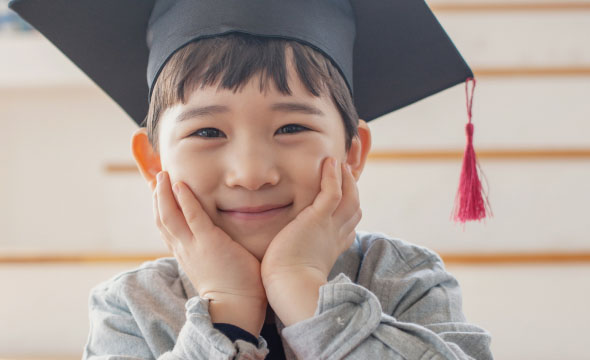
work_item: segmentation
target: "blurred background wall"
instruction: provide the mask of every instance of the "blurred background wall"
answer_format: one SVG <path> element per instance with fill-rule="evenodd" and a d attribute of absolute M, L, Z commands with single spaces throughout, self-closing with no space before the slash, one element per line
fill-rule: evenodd
<path fill-rule="evenodd" d="M 494 216 L 484 222 L 468 223 L 464 230 L 450 220 L 465 143 L 466 104 L 464 83 L 372 122 L 373 150 L 359 184 L 363 214 L 359 230 L 379 231 L 432 249 L 442 255 L 448 270 L 459 279 L 463 292 L 463 308 L 468 320 L 491 332 L 493 353 L 497 359 L 589 359 L 586 345 L 590 329 L 590 222 L 590 50 L 590 1 L 565 2 L 547 1 L 432 0 L 428 3 L 475 73 L 477 80 L 473 105 L 474 140 Z M 17 20 L 1 0 L 0 11 L 0 358 L 80 358 L 88 333 L 88 294 L 91 287 L 152 257 L 169 256 L 153 221 L 150 189 L 136 170 L 130 151 L 130 137 L 136 126 L 124 112 L 49 42 Z"/>

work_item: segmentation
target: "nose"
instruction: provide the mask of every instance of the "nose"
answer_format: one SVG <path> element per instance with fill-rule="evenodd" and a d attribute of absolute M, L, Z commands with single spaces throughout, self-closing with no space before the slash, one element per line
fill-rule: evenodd
<path fill-rule="evenodd" d="M 279 183 L 280 177 L 279 171 L 276 165 L 276 161 L 271 151 L 264 149 L 260 146 L 243 146 L 235 151 L 228 163 L 228 169 L 225 182 L 228 187 L 242 187 L 248 190 L 258 190 L 267 185 L 273 186 Z"/>

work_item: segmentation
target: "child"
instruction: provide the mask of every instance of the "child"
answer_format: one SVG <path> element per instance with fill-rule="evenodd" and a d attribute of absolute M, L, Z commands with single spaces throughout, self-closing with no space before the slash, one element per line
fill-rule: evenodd
<path fill-rule="evenodd" d="M 55 31 L 54 18 L 38 7 L 27 7 L 27 1 L 15 1 L 10 5 L 71 57 L 143 126 L 132 136 L 132 152 L 141 173 L 153 191 L 154 219 L 172 256 L 151 261 L 95 286 L 90 295 L 90 333 L 82 358 L 241 359 L 491 359 L 489 332 L 467 322 L 462 312 L 460 286 L 434 251 L 380 233 L 355 231 L 361 215 L 357 186 L 371 145 L 371 132 L 361 114 L 369 120 L 455 84 L 470 72 L 450 42 L 438 46 L 437 59 L 427 61 L 461 69 L 451 81 L 441 78 L 416 87 L 428 66 L 423 64 L 405 75 L 367 66 L 382 49 L 386 57 L 388 45 L 364 47 L 377 26 L 401 26 L 402 21 L 420 24 L 445 39 L 435 27 L 435 21 L 423 4 L 403 3 L 391 24 L 378 16 L 389 13 L 382 0 L 357 2 L 339 1 L 162 1 L 122 10 L 120 3 L 95 5 L 91 2 L 69 3 L 58 11 L 67 24 L 87 24 L 76 36 L 106 38 L 105 32 L 125 38 L 118 43 L 133 46 L 134 35 L 117 27 L 134 20 L 136 30 L 147 24 L 149 105 L 143 110 L 135 93 L 143 94 L 134 84 L 137 50 L 111 61 L 112 41 L 94 42 L 84 49 L 65 40 L 67 31 Z M 352 54 L 356 23 L 355 82 L 360 86 L 353 99 Z M 407 50 L 414 39 L 403 35 L 394 41 Z M 366 69 L 366 77 L 357 77 L 357 67 Z M 382 92 L 399 94 L 394 101 Z M 378 90 L 365 88 L 374 81 Z M 429 55 L 416 49 L 418 57 Z M 381 72 L 386 82 L 376 79 Z"/>

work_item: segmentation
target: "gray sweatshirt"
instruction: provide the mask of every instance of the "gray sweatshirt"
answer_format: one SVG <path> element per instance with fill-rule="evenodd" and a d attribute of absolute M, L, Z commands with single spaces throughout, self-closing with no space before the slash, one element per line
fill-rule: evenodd
<path fill-rule="evenodd" d="M 328 277 L 329 282 L 320 287 L 317 307 L 313 317 L 285 327 L 275 314 L 275 323 L 284 348 L 286 359 L 398 359 L 403 360 L 466 359 L 493 360 L 490 349 L 491 337 L 489 332 L 466 321 L 462 308 L 461 290 L 457 281 L 445 268 L 440 256 L 431 250 L 381 233 L 358 232 L 354 244 L 338 258 Z M 213 327 L 208 310 L 208 300 L 200 297 L 174 256 L 146 262 L 136 269 L 122 273 L 94 287 L 89 296 L 90 330 L 82 359 L 264 359 L 269 352 L 267 342 L 262 336 L 258 336 L 258 347 L 240 338 L 232 342 L 223 332 Z"/>

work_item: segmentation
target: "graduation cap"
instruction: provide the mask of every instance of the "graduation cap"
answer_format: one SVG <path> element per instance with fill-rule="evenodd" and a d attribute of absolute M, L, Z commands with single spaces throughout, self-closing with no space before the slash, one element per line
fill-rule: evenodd
<path fill-rule="evenodd" d="M 172 55 L 186 44 L 199 39 L 236 32 L 268 37 L 276 37 L 299 41 L 321 52 L 334 63 L 345 79 L 360 117 L 368 122 L 460 83 L 474 81 L 472 72 L 424 0 L 124 0 L 11 0 L 8 6 L 46 37 L 114 100 L 140 127 L 147 114 L 151 92 L 161 70 Z M 485 204 L 477 174 L 475 154 L 472 145 L 471 105 L 468 98 L 467 146 L 459 189 L 456 199 L 455 221 L 479 220 L 485 216 Z"/>

